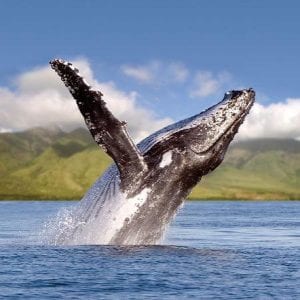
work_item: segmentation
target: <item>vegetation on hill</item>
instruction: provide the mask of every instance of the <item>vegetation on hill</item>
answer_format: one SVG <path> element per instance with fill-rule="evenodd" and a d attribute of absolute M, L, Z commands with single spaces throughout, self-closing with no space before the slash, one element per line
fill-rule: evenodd
<path fill-rule="evenodd" d="M 0 199 L 80 199 L 90 186 L 112 161 L 93 141 L 88 132 L 82 128 L 66 133 L 57 128 L 48 129 L 40 128 L 35 128 L 24 132 L 0 134 Z M 231 146 L 222 165 L 216 170 L 203 178 L 200 184 L 195 187 L 190 196 L 191 199 L 300 199 L 300 141 L 285 139 L 259 139 L 236 143 Z"/>

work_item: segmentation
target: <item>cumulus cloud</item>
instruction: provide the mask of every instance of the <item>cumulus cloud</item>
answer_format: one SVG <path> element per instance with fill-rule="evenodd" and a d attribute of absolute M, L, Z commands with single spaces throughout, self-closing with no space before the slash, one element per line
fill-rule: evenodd
<path fill-rule="evenodd" d="M 124 65 L 120 68 L 123 74 L 136 80 L 140 83 L 145 84 L 152 84 L 159 85 L 163 83 L 182 83 L 186 81 L 189 75 L 189 72 L 185 65 L 179 62 L 165 63 L 158 61 L 153 61 L 149 63 L 144 65 Z"/>
<path fill-rule="evenodd" d="M 261 104 L 257 103 L 254 105 L 244 124 L 241 127 L 239 131 L 238 138 L 242 139 L 271 137 L 274 138 L 300 138 L 300 99 L 294 99 L 290 98 L 283 102 L 273 103 L 265 106 Z"/>
<path fill-rule="evenodd" d="M 189 75 L 189 72 L 185 65 L 181 63 L 176 62 L 178 63 L 172 63 L 167 67 L 167 71 L 168 75 L 171 80 L 172 81 L 182 83 L 186 81 Z"/>
<path fill-rule="evenodd" d="M 31 70 L 18 76 L 15 80 L 15 88 L 11 89 L 4 87 L 0 87 L 0 132 L 7 131 L 23 130 L 32 127 L 39 126 L 58 125 L 64 129 L 69 130 L 80 126 L 84 126 L 84 122 L 79 112 L 75 102 L 63 84 L 55 73 L 49 66 L 45 66 Z M 141 107 L 137 103 L 137 94 L 134 92 L 127 93 L 117 88 L 113 82 L 99 82 L 94 78 L 93 73 L 87 60 L 81 59 L 73 62 L 80 72 L 92 86 L 101 90 L 104 95 L 104 99 L 109 107 L 119 119 L 128 121 L 128 130 L 133 136 L 135 140 L 139 140 L 154 131 L 168 124 L 172 121 L 170 118 L 158 119 L 153 112 Z"/>
<path fill-rule="evenodd" d="M 152 70 L 142 66 L 135 66 L 125 65 L 121 67 L 122 72 L 129 77 L 130 77 L 137 80 L 142 83 L 149 83 L 153 81 L 153 75 Z"/>
<path fill-rule="evenodd" d="M 85 126 L 83 119 L 79 112 L 75 102 L 59 78 L 49 66 L 44 66 L 26 72 L 16 77 L 13 88 L 0 87 L 0 132 L 22 130 L 37 126 L 57 125 L 66 130 L 70 130 L 80 126 Z M 127 121 L 129 131 L 136 141 L 141 139 L 150 133 L 172 122 L 170 118 L 158 119 L 154 112 L 138 105 L 136 92 L 125 92 L 118 88 L 114 82 L 100 82 L 95 79 L 88 61 L 84 59 L 80 59 L 73 62 L 85 78 L 93 87 L 102 91 L 108 106 L 118 119 Z M 291 138 L 300 139 L 300 97 L 266 105 L 255 104 L 245 122 L 241 127 L 238 135 L 238 139 L 245 139 L 262 137 Z M 219 89 L 223 88 L 229 77 L 227 73 L 214 74 L 210 72 L 198 72 L 195 77 L 193 97 L 203 97 L 214 93 Z M 187 87 L 189 83 L 187 79 L 190 75 L 184 65 L 176 63 L 171 64 L 153 63 L 152 68 L 154 76 L 165 66 L 165 74 L 170 74 L 168 83 L 182 82 L 186 81 Z"/>
<path fill-rule="evenodd" d="M 190 97 L 193 98 L 200 98 L 209 96 L 218 92 L 219 92 L 223 85 L 227 83 L 230 79 L 230 74 L 226 72 L 221 72 L 215 75 L 212 72 L 208 71 L 198 71 L 195 76 L 194 81 L 192 87 L 190 91 Z"/>

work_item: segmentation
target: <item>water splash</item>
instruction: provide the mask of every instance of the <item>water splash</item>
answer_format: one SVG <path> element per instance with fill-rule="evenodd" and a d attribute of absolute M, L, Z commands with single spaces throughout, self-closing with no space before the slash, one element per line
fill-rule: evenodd
<path fill-rule="evenodd" d="M 60 210 L 55 217 L 46 222 L 40 235 L 44 244 L 59 245 L 83 245 L 100 244 L 104 245 L 111 244 L 116 235 L 134 216 L 147 199 L 150 189 L 146 188 L 137 196 L 130 198 L 125 194 L 120 191 L 117 177 L 111 177 L 107 180 L 107 174 L 100 180 L 98 180 L 92 188 L 76 207 Z M 126 240 L 123 244 L 134 245 L 138 245 L 142 243 L 135 236 Z M 153 240 L 152 244 L 156 244 L 158 240 Z M 106 185 L 101 185 L 106 178 Z M 99 186 L 102 186 L 101 193 L 99 193 Z"/>

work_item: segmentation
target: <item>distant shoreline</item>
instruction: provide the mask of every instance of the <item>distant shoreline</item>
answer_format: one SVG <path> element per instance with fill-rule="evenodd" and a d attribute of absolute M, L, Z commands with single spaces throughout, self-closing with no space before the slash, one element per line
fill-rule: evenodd
<path fill-rule="evenodd" d="M 4 200 L 54 200 L 59 201 L 63 199 L 70 201 L 81 199 L 91 186 L 108 167 L 113 162 L 106 154 L 97 147 L 86 129 L 79 128 L 67 133 L 60 130 L 53 130 L 45 128 L 33 128 L 23 132 L 0 134 L 0 172 L 1 176 L 0 187 L 0 198 Z M 188 198 L 194 201 L 232 200 L 265 201 L 276 199 L 284 201 L 300 199 L 300 141 L 288 139 L 255 139 L 233 143 L 230 147 L 222 164 L 214 171 L 201 179 L 201 183 L 195 186 Z"/>

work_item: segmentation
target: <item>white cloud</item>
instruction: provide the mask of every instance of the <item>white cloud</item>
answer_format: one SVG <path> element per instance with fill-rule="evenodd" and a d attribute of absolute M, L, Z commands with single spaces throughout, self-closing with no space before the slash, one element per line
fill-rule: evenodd
<path fill-rule="evenodd" d="M 0 87 L 0 132 L 22 130 L 36 126 L 57 125 L 67 130 L 85 125 L 75 102 L 59 78 L 49 65 L 31 70 L 18 76 L 15 80 L 15 86 L 13 90 L 6 87 Z M 137 104 L 137 94 L 133 91 L 129 93 L 122 91 L 112 82 L 98 82 L 94 77 L 88 62 L 84 58 L 73 62 L 91 85 L 103 92 L 105 101 L 113 113 L 120 119 L 128 122 L 128 129 L 135 140 L 139 140 L 156 130 L 172 122 L 171 118 L 158 119 L 153 112 L 142 107 Z M 237 138 L 244 139 L 261 137 L 292 138 L 300 138 L 300 98 L 296 99 L 287 99 L 286 101 L 264 105 L 256 103 L 247 117 L 245 122 L 241 127 Z M 229 77 L 227 73 L 220 73 L 215 76 L 209 72 L 198 72 L 196 78 L 198 85 L 198 91 L 194 96 L 202 96 L 212 94 L 217 90 L 223 88 Z M 172 80 L 183 81 L 190 75 L 183 64 L 168 64 L 166 69 L 174 75 Z M 161 68 L 162 64 L 158 63 L 154 68 Z"/>
<path fill-rule="evenodd" d="M 150 84 L 159 85 L 169 83 L 182 83 L 186 81 L 188 77 L 189 73 L 188 69 L 186 68 L 184 64 L 178 62 L 174 62 L 167 64 L 168 63 L 163 63 L 159 61 L 153 61 L 144 65 L 123 65 L 120 70 L 127 76 L 132 78 L 143 84 Z"/>
<path fill-rule="evenodd" d="M 273 103 L 265 106 L 261 104 L 257 103 L 254 105 L 250 113 L 247 117 L 245 123 L 241 127 L 239 131 L 238 138 L 242 139 L 271 137 L 276 138 L 300 138 L 300 99 L 294 99 L 289 98 L 285 102 Z"/>
<path fill-rule="evenodd" d="M 137 80 L 142 83 L 149 83 L 153 81 L 153 75 L 151 70 L 145 67 L 139 66 L 135 66 L 125 65 L 121 67 L 122 72 L 129 77 L 130 77 Z"/>
<path fill-rule="evenodd" d="M 38 126 L 58 125 L 67 130 L 85 125 L 81 116 L 75 102 L 59 78 L 49 66 L 44 66 L 22 74 L 15 79 L 15 89 L 9 89 L 4 87 L 0 87 L 0 131 L 6 131 L 23 130 L 31 127 Z M 135 139 L 139 140 L 154 131 L 170 123 L 172 120 L 168 118 L 158 119 L 153 112 L 137 105 L 136 100 L 137 94 L 134 92 L 126 93 L 117 88 L 113 82 L 98 82 L 94 77 L 88 62 L 84 58 L 73 62 L 90 84 L 96 88 L 99 88 L 103 93 L 108 106 L 117 117 L 128 122 L 128 129 Z"/>
<path fill-rule="evenodd" d="M 185 65 L 181 63 L 171 63 L 167 68 L 167 72 L 169 77 L 171 80 L 172 81 L 182 83 L 186 81 L 189 75 L 189 72 Z"/>
<path fill-rule="evenodd" d="M 230 77 L 229 73 L 225 72 L 221 72 L 215 75 L 211 72 L 207 71 L 198 71 L 195 76 L 192 89 L 190 91 L 190 97 L 193 98 L 199 98 L 206 97 L 215 93 L 219 92 L 223 85 L 229 81 Z"/>

